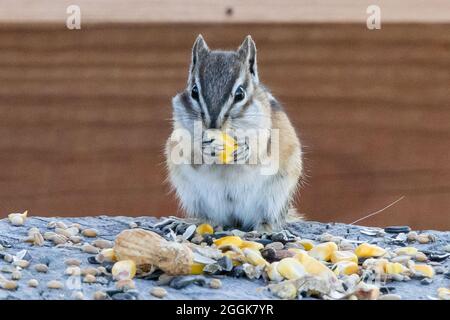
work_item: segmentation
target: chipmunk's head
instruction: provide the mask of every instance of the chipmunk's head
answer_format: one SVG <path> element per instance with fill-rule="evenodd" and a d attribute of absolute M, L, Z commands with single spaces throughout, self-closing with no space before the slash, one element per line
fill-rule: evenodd
<path fill-rule="evenodd" d="M 267 98 L 264 89 L 259 83 L 256 55 L 256 46 L 251 37 L 247 36 L 237 51 L 228 51 L 210 50 L 200 34 L 194 44 L 192 51 L 192 59 L 188 79 L 187 88 L 173 99 L 174 113 L 174 119 L 188 129 L 194 121 L 200 121 L 204 129 L 264 129 L 270 126 L 270 117 L 266 102 Z"/>

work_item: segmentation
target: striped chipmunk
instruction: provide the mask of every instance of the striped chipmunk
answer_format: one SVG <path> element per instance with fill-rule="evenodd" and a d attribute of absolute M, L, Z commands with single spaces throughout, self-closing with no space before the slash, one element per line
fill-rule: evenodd
<path fill-rule="evenodd" d="M 256 54 L 256 46 L 251 37 L 247 36 L 237 51 L 210 50 L 200 34 L 193 45 L 191 63 L 186 89 L 173 97 L 173 131 L 166 144 L 166 162 L 168 169 L 170 182 L 187 217 L 225 227 L 232 227 L 248 230 L 275 231 L 281 229 L 290 216 L 296 217 L 295 210 L 291 207 L 302 173 L 302 157 L 301 144 L 289 119 L 280 104 L 259 81 Z"/>

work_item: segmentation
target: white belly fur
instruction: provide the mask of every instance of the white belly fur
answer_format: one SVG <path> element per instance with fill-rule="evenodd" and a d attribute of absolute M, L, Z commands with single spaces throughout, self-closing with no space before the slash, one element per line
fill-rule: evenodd
<path fill-rule="evenodd" d="M 292 192 L 298 180 L 287 177 L 282 177 L 280 173 L 274 176 L 261 175 L 260 167 L 243 165 L 202 165 L 195 168 L 190 165 L 171 165 L 170 170 L 170 178 L 184 209 L 190 217 L 195 217 L 223 225 L 232 225 L 237 222 L 248 228 L 256 227 L 265 222 L 274 225 L 278 224 L 282 218 L 281 215 Z"/>

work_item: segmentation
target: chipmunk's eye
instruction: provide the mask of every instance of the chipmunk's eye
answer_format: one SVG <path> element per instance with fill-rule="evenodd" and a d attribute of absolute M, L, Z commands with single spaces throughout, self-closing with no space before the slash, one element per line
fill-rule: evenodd
<path fill-rule="evenodd" d="M 191 97 L 197 101 L 199 101 L 199 93 L 198 89 L 196 85 L 195 84 L 192 88 L 191 93 Z"/>
<path fill-rule="evenodd" d="M 243 87 L 241 86 L 239 86 L 236 90 L 234 96 L 234 101 L 235 103 L 241 101 L 245 98 L 245 91 Z"/>

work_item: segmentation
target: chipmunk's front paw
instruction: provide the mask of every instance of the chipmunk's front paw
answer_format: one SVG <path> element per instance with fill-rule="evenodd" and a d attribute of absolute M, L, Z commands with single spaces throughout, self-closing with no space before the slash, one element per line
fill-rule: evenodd
<path fill-rule="evenodd" d="M 237 142 L 237 147 L 233 154 L 234 163 L 241 164 L 246 164 L 250 158 L 250 147 L 247 141 L 238 142 L 240 141 Z"/>

